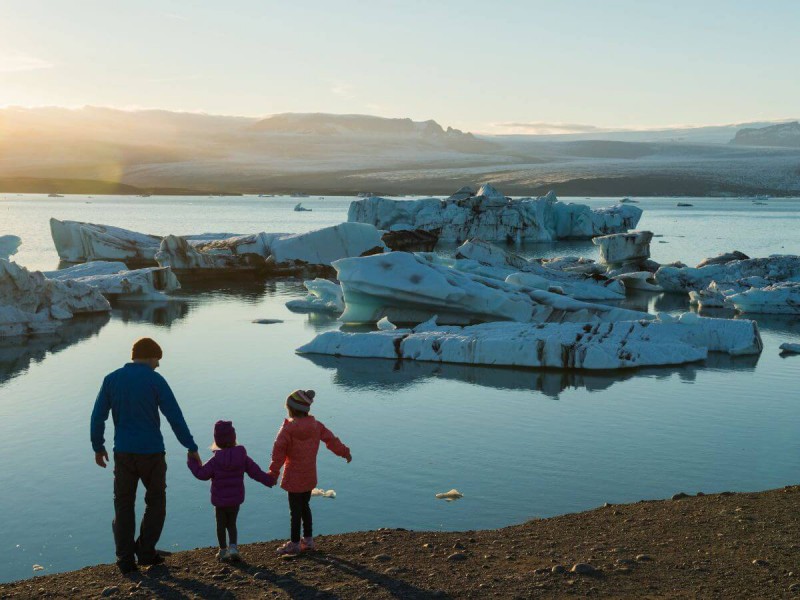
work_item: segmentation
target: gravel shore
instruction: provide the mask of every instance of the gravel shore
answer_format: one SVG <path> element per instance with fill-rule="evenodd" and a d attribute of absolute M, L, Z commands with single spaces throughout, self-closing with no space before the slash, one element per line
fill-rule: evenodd
<path fill-rule="evenodd" d="M 277 541 L 241 546 L 243 562 L 228 565 L 216 562 L 212 547 L 177 553 L 167 558 L 166 565 L 143 570 L 135 576 L 123 577 L 112 564 L 0 585 L 0 598 L 125 598 L 402 598 L 559 598 L 563 597 L 634 598 L 800 598 L 800 486 L 762 492 L 686 496 L 678 493 L 673 499 L 622 505 L 608 505 L 586 512 L 533 521 L 503 529 L 444 533 L 387 529 L 317 537 L 318 550 L 295 558 L 277 558 L 274 553 Z"/>

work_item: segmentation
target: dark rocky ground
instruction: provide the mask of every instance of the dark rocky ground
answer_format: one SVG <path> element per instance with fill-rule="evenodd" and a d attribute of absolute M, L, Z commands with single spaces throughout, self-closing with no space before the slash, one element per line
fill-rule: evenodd
<path fill-rule="evenodd" d="M 383 530 L 319 537 L 319 550 L 293 559 L 275 557 L 276 541 L 242 546 L 243 563 L 227 565 L 214 561 L 214 549 L 207 548 L 173 554 L 164 565 L 123 578 L 111 564 L 65 573 L 0 585 L 0 598 L 34 597 L 63 598 L 96 597 L 173 598 L 539 598 L 586 597 L 609 598 L 788 598 L 800 595 L 800 486 L 756 493 L 728 493 L 606 506 L 587 512 L 534 521 L 498 530 L 449 533 Z"/>

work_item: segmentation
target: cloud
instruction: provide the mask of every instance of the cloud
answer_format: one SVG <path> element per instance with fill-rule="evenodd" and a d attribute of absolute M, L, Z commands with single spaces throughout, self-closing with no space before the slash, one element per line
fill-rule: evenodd
<path fill-rule="evenodd" d="M 33 56 L 17 53 L 0 53 L 0 73 L 12 73 L 32 71 L 52 68 L 54 65 L 47 61 Z"/>
<path fill-rule="evenodd" d="M 507 123 L 499 123 L 494 126 L 506 129 L 521 130 L 533 134 L 556 134 L 585 133 L 611 131 L 608 129 L 586 124 L 566 123 L 528 122 L 511 122 Z"/>

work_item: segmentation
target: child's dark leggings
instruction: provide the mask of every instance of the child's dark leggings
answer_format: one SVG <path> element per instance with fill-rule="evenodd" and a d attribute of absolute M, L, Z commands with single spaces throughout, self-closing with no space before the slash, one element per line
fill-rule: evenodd
<path fill-rule="evenodd" d="M 228 544 L 226 541 L 226 531 L 231 544 L 237 544 L 237 538 L 238 536 L 236 522 L 239 510 L 239 506 L 231 507 L 216 507 L 216 517 L 217 535 L 220 548 L 227 548 Z"/>
<path fill-rule="evenodd" d="M 291 519 L 291 541 L 297 543 L 300 539 L 301 520 L 302 521 L 303 537 L 312 537 L 312 516 L 309 504 L 311 495 L 311 491 L 306 492 L 288 492 L 289 503 Z"/>

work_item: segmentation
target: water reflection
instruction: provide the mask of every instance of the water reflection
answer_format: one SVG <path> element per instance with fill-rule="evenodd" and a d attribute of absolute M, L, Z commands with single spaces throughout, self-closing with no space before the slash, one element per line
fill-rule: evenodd
<path fill-rule="evenodd" d="M 189 314 L 191 306 L 189 302 L 177 298 L 158 302 L 140 302 L 136 303 L 120 301 L 112 303 L 112 316 L 124 323 L 147 323 L 168 328 L 175 322 L 183 319 Z"/>
<path fill-rule="evenodd" d="M 110 318 L 108 314 L 89 315 L 77 316 L 63 324 L 59 329 L 52 333 L 21 338 L 0 338 L 0 386 L 14 377 L 27 371 L 32 363 L 42 362 L 47 355 L 59 352 L 75 344 L 97 335 L 101 328 L 109 322 Z"/>
<path fill-rule="evenodd" d="M 660 380 L 677 375 L 682 382 L 694 382 L 699 372 L 706 370 L 746 372 L 755 370 L 759 356 L 732 357 L 726 354 L 713 353 L 703 362 L 675 367 L 657 367 L 598 372 L 555 370 L 533 370 L 414 361 L 395 361 L 388 359 L 361 359 L 309 354 L 301 355 L 319 367 L 335 370 L 334 384 L 348 389 L 393 391 L 420 384 L 431 378 L 455 380 L 474 385 L 502 390 L 527 390 L 539 392 L 553 399 L 558 399 L 560 393 L 568 389 L 584 389 L 591 392 L 609 389 L 612 385 L 637 377 L 653 378 Z"/>
<path fill-rule="evenodd" d="M 241 300 L 250 304 L 254 304 L 261 301 L 267 295 L 274 295 L 284 283 L 258 276 L 250 276 L 244 277 L 239 274 L 237 278 L 229 277 L 198 277 L 184 276 L 180 279 L 181 285 L 180 298 L 208 300 L 226 300 L 230 299 Z"/>

